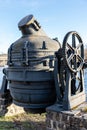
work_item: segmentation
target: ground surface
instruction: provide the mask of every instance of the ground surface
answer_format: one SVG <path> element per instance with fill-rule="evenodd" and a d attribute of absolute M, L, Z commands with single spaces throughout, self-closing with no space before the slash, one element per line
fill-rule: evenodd
<path fill-rule="evenodd" d="M 37 113 L 35 114 L 31 113 L 27 112 L 29 113 L 25 113 L 10 117 L 0 117 L 0 130 L 46 130 L 45 123 L 45 115 L 46 113 L 39 114 Z"/>
<path fill-rule="evenodd" d="M 46 118 L 46 113 L 43 109 L 43 112 L 42 109 L 33 110 L 27 109 L 25 109 L 12 103 L 11 105 L 6 108 L 8 109 L 3 110 L 2 108 L 2 112 L 0 109 L 0 130 L 46 130 L 46 126 L 45 122 Z"/>

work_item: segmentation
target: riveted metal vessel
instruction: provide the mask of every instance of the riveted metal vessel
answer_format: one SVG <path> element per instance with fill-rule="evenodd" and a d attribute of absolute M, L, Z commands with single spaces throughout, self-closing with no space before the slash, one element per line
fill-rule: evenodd
<path fill-rule="evenodd" d="M 58 41 L 50 39 L 45 33 L 39 24 L 34 18 L 33 15 L 29 15 L 25 17 L 19 22 L 18 26 L 22 33 L 22 37 L 15 42 L 9 47 L 8 52 L 8 63 L 7 74 L 7 78 L 9 82 L 9 87 L 11 95 L 15 104 L 22 106 L 26 108 L 44 108 L 54 103 L 56 99 L 55 87 L 54 82 L 54 78 L 53 74 L 54 68 L 54 61 L 55 57 L 54 54 L 60 47 L 60 45 Z"/>

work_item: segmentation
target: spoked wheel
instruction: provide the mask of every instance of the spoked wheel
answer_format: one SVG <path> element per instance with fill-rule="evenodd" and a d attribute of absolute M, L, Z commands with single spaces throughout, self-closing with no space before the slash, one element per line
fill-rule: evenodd
<path fill-rule="evenodd" d="M 63 41 L 63 50 L 64 60 L 66 61 L 64 61 L 72 72 L 77 72 L 81 70 L 83 66 L 84 56 L 84 48 L 82 40 L 78 33 L 74 31 L 70 31 L 72 32 L 68 32 L 65 37 Z"/>
<path fill-rule="evenodd" d="M 68 32 L 65 36 L 64 41 L 63 39 L 62 52 L 61 50 L 62 55 L 61 53 L 62 56 L 60 68 L 60 73 L 59 75 L 61 87 L 60 87 L 62 91 L 61 92 L 62 98 L 63 96 L 65 91 L 67 79 L 67 67 L 69 70 L 68 72 L 72 73 L 71 74 L 71 80 L 70 78 L 71 86 L 71 93 L 72 95 L 78 93 L 82 91 L 82 70 L 84 58 L 84 48 L 82 40 L 78 33 L 74 31 L 70 32 Z"/>

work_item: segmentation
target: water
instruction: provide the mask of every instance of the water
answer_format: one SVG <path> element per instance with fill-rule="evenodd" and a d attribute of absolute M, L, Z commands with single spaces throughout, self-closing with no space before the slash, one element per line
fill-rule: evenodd
<path fill-rule="evenodd" d="M 84 73 L 84 82 L 86 93 L 87 95 L 87 68 Z M 0 67 L 0 89 L 1 87 L 3 75 L 2 71 L 3 69 L 3 67 Z"/>

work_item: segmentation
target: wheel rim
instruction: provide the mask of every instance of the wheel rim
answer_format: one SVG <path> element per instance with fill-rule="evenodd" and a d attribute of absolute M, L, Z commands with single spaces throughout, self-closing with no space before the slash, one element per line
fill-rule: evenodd
<path fill-rule="evenodd" d="M 83 66 L 84 56 L 84 48 L 82 40 L 78 33 L 74 31 L 67 33 L 63 41 L 63 49 L 65 62 L 70 70 L 74 72 L 77 72 L 81 70 Z M 70 42 L 71 39 L 71 44 L 67 42 Z"/>

